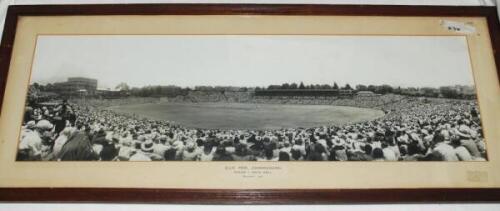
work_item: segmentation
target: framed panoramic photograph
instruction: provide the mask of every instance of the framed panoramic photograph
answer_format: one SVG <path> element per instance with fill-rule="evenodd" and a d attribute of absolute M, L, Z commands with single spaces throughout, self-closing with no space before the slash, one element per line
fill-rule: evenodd
<path fill-rule="evenodd" d="M 500 34 L 498 16 L 494 7 L 367 6 L 339 5 L 132 4 L 128 5 L 71 5 L 11 6 L 8 11 L 1 47 L 0 72 L 1 98 L 0 129 L 0 201 L 150 202 L 173 203 L 225 203 L 242 204 L 460 201 L 495 201 L 500 199 L 500 110 L 499 62 Z"/>

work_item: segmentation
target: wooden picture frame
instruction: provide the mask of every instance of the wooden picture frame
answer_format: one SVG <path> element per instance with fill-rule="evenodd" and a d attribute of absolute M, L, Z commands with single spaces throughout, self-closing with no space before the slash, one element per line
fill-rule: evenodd
<path fill-rule="evenodd" d="M 17 202 L 76 202 L 161 203 L 202 204 L 307 204 L 330 203 L 390 203 L 413 202 L 491 202 L 500 200 L 500 187 L 420 188 L 390 188 L 356 189 L 343 188 L 339 189 L 198 189 L 162 188 L 87 187 L 83 188 L 75 187 L 9 187 L 4 185 L 0 189 L 0 201 Z M 254 15 L 307 16 L 364 16 L 431 17 L 435 16 L 444 17 L 480 17 L 486 19 L 493 50 L 492 54 L 496 63 L 497 74 L 500 75 L 500 25 L 495 7 L 435 6 L 397 6 L 333 5 L 270 5 L 248 4 L 138 4 L 104 5 L 18 5 L 10 6 L 8 10 L 0 50 L 0 105 L 4 105 L 8 102 L 3 100 L 5 94 L 18 22 L 22 16 L 52 16 L 135 15 L 241 15 L 250 16 Z"/>

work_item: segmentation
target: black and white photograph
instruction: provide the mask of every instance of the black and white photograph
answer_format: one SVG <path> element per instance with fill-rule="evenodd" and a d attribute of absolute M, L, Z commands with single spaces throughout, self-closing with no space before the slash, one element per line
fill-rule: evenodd
<path fill-rule="evenodd" d="M 302 161 L 410 161 L 487 161 L 487 141 L 484 137 L 466 36 L 326 35 L 38 35 L 18 145 L 16 161 Z"/>

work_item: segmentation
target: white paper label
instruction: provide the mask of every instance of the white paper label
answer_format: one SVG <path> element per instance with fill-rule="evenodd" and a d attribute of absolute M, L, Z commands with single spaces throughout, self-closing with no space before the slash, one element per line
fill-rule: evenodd
<path fill-rule="evenodd" d="M 442 20 L 441 22 L 441 26 L 447 30 L 450 31 L 463 34 L 471 34 L 476 33 L 476 29 L 471 23 L 467 23 L 454 21 Z"/>

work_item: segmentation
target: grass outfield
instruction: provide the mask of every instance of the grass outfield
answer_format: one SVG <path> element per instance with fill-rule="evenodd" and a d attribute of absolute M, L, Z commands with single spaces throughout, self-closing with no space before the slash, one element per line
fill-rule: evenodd
<path fill-rule="evenodd" d="M 258 104 L 222 103 L 162 103 L 160 104 L 142 104 L 114 106 L 107 108 L 122 113 L 135 114 L 142 117 L 159 120 L 165 120 L 174 121 L 186 127 L 195 128 L 239 129 L 272 129 L 287 128 L 310 127 L 350 123 L 371 120 L 385 115 L 382 111 L 372 109 L 340 106 L 320 105 L 292 105 Z"/>

